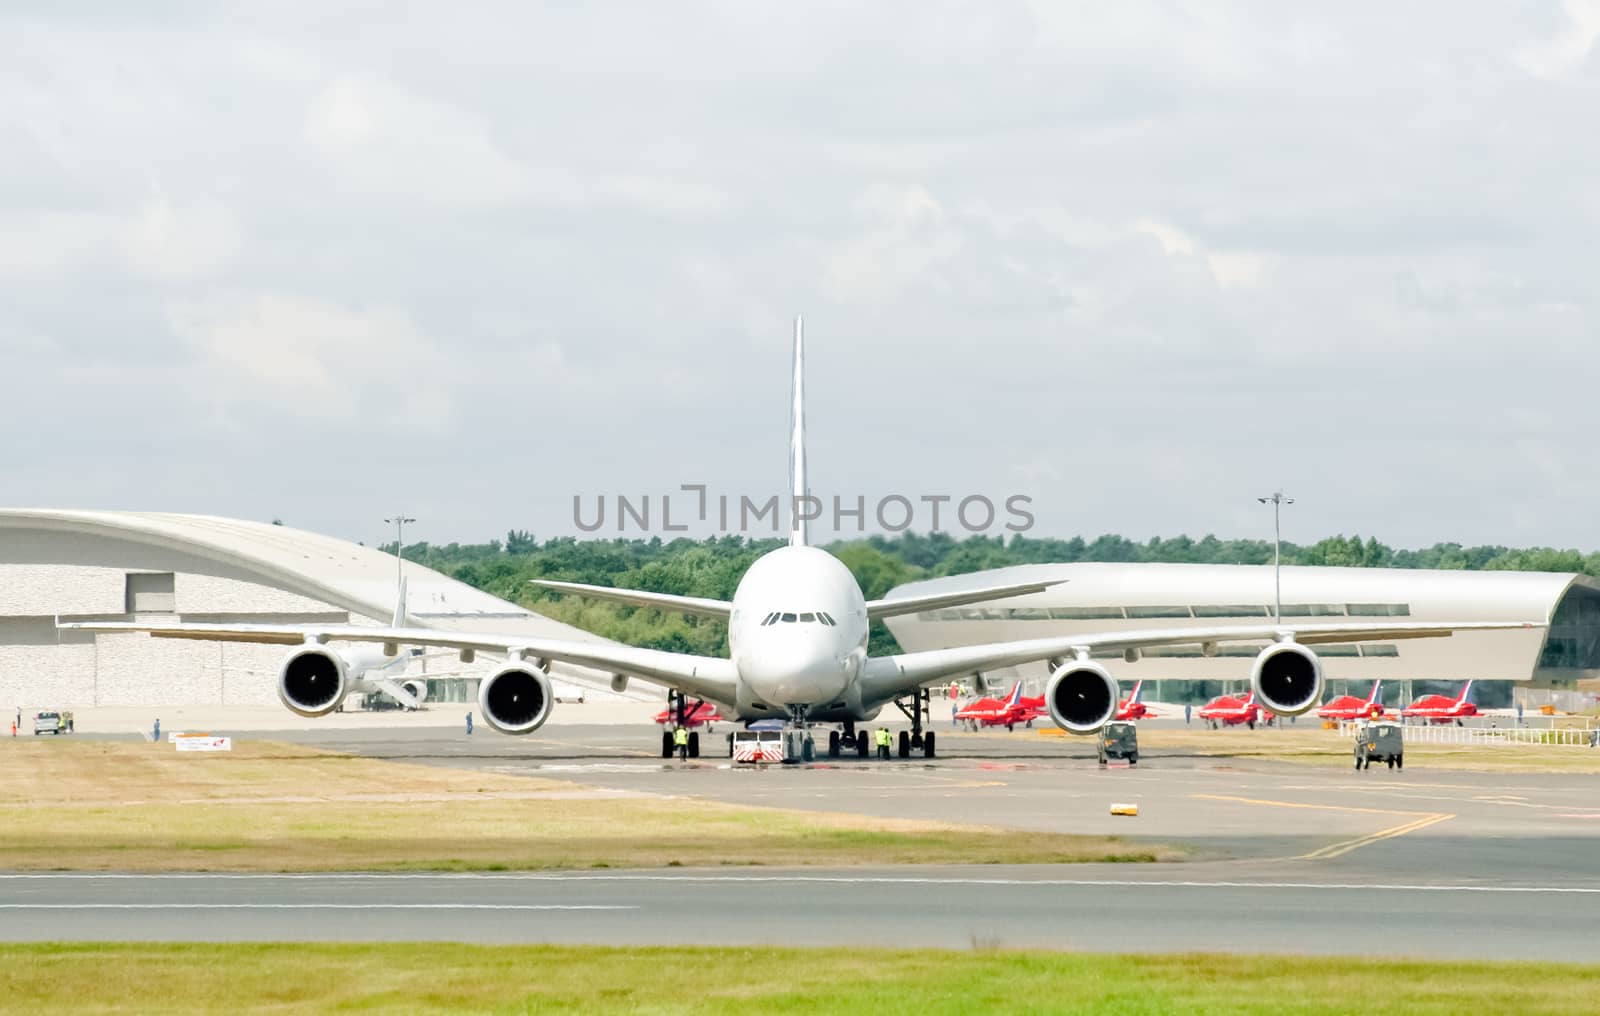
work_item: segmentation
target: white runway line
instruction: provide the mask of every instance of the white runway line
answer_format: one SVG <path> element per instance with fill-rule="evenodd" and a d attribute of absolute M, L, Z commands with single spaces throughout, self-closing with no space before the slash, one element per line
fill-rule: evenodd
<path fill-rule="evenodd" d="M 1189 889 L 1243 889 L 1513 894 L 1600 895 L 1600 886 L 1566 886 L 1396 883 L 1295 882 L 1287 881 L 980 878 L 952 877 L 763 875 L 646 875 L 525 873 L 336 873 L 207 873 L 201 874 L 155 873 L 151 874 L 19 873 L 0 875 L 0 884 L 14 880 L 122 880 L 331 881 L 471 881 L 680 883 L 899 885 L 946 887 L 956 886 L 1091 887 Z M 474 909 L 480 904 L 371 904 L 375 907 L 454 909 Z M 297 904 L 283 906 L 316 909 L 324 904 Z M 518 905 L 505 905 L 505 909 L 519 909 Z M 172 904 L 176 908 L 192 905 Z"/>
<path fill-rule="evenodd" d="M 0 903 L 0 911 L 39 910 L 72 910 L 76 911 L 105 910 L 151 911 L 226 910 L 407 910 L 498 911 L 620 911 L 641 909 L 636 906 L 619 905 L 551 904 L 470 904 L 381 903 L 361 904 L 305 903 L 164 903 L 141 904 L 121 903 L 82 903 L 78 904 L 28 903 L 20 904 Z"/>

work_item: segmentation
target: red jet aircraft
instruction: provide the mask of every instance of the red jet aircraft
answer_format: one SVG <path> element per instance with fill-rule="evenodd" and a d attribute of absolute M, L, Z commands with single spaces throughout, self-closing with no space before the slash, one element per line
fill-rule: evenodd
<path fill-rule="evenodd" d="M 724 721 L 714 704 L 702 700 L 685 709 L 684 722 L 686 729 L 693 729 L 699 726 L 705 726 L 709 730 L 711 723 Z M 675 710 L 669 707 L 656 715 L 654 722 L 666 728 L 674 727 L 676 720 Z"/>
<path fill-rule="evenodd" d="M 1328 702 L 1315 712 L 1319 718 L 1330 720 L 1351 720 L 1381 717 L 1384 713 L 1384 708 L 1379 700 L 1381 681 L 1375 681 L 1369 696 L 1364 701 L 1352 695 L 1340 696 Z"/>
<path fill-rule="evenodd" d="M 954 718 L 958 721 L 965 721 L 971 730 L 982 726 L 1004 726 L 1011 731 L 1018 724 L 1031 725 L 1033 720 L 1044 714 L 1039 706 L 1030 705 L 1021 695 L 1021 684 L 1017 681 L 1004 701 L 991 698 L 981 698 L 956 711 Z M 1042 704 L 1042 696 L 1038 701 Z"/>
<path fill-rule="evenodd" d="M 1436 694 L 1423 696 L 1401 711 L 1402 718 L 1421 718 L 1432 724 L 1446 725 L 1454 721 L 1457 725 L 1461 725 L 1461 718 L 1481 715 L 1474 703 L 1467 701 L 1473 682 L 1469 680 L 1464 686 L 1458 699 L 1452 700 L 1448 696 Z"/>
<path fill-rule="evenodd" d="M 1159 715 L 1142 702 L 1142 679 L 1135 684 L 1130 695 L 1119 703 L 1113 719 L 1120 721 L 1131 721 L 1155 717 Z"/>
<path fill-rule="evenodd" d="M 1261 707 L 1254 702 L 1253 690 L 1242 699 L 1233 696 L 1223 695 L 1211 700 L 1197 712 L 1202 721 L 1208 721 L 1213 729 L 1223 726 L 1246 724 L 1253 730 L 1262 714 Z"/>

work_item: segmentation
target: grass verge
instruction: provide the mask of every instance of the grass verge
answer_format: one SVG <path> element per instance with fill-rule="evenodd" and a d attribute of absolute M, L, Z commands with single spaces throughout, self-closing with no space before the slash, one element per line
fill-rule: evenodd
<path fill-rule="evenodd" d="M 749 1014 L 813 1012 L 860 1012 L 925 1016 L 975 1012 L 1325 1014 L 1365 1011 L 1375 1004 L 1385 1013 L 1424 1014 L 1488 1013 L 1513 1014 L 1591 1011 L 1600 987 L 1600 966 L 1232 955 L 1129 956 L 997 951 L 960 952 L 862 949 L 513 947 L 415 943 L 283 945 L 140 944 L 0 945 L 0 1011 L 248 1013 L 395 1012 L 431 1014 L 585 1012 Z"/>
<path fill-rule="evenodd" d="M 156 871 L 511 870 L 676 866 L 1128 862 L 1178 859 L 1177 849 L 1102 836 L 1076 836 L 752 807 L 593 790 L 558 781 L 358 758 L 282 744 L 247 744 L 226 755 L 179 755 L 168 744 L 24 743 L 0 748 L 0 801 L 8 820 L 0 825 L 0 870 Z"/>

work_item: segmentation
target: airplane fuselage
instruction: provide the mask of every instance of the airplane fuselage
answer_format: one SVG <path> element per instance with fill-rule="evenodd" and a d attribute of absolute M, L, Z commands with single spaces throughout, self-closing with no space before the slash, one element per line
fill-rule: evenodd
<path fill-rule="evenodd" d="M 738 673 L 737 701 L 732 704 L 741 719 L 788 715 L 790 706 L 805 706 L 808 718 L 816 720 L 863 720 L 875 715 L 880 703 L 862 703 L 856 680 L 867 655 L 868 625 L 865 598 L 853 575 L 837 558 L 822 549 L 806 546 L 786 546 L 765 554 L 750 566 L 735 591 L 729 625 L 729 651 Z"/>

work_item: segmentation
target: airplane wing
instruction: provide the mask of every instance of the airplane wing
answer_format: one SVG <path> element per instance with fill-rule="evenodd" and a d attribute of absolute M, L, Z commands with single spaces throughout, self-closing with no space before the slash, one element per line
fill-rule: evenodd
<path fill-rule="evenodd" d="M 738 678 L 732 660 L 611 644 L 523 638 L 515 636 L 446 631 L 437 629 L 338 625 L 294 625 L 187 623 L 158 624 L 107 621 L 59 623 L 58 628 L 102 632 L 146 632 L 154 637 L 296 646 L 308 641 L 378 643 L 447 648 L 502 655 L 519 654 L 639 678 L 720 702 L 734 702 Z"/>
<path fill-rule="evenodd" d="M 1267 641 L 1289 638 L 1306 645 L 1345 643 L 1449 636 L 1457 632 L 1541 628 L 1542 622 L 1473 622 L 1451 623 L 1419 622 L 1369 622 L 1342 624 L 1282 624 L 1179 629 L 1162 629 L 1068 636 L 977 645 L 869 658 L 864 665 L 861 680 L 864 700 L 883 701 L 937 680 L 963 674 L 1101 650 L 1124 650 L 1177 645 L 1213 645 L 1220 642 Z"/>
<path fill-rule="evenodd" d="M 684 613 L 727 621 L 732 611 L 732 603 L 714 599 L 549 580 L 530 580 L 532 584 L 563 593 Z"/>
<path fill-rule="evenodd" d="M 1034 582 L 957 592 L 872 600 L 867 602 L 868 617 L 873 620 L 923 611 L 952 607 L 1041 592 L 1066 580 L 1053 580 L 1046 582 Z"/>

